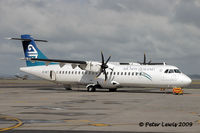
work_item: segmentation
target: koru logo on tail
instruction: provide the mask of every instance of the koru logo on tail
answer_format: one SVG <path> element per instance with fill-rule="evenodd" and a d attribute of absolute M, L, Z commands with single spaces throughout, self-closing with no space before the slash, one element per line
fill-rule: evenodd
<path fill-rule="evenodd" d="M 33 58 L 37 58 L 38 56 L 38 52 L 37 51 L 32 44 L 29 44 L 27 50 L 27 56 Z"/>

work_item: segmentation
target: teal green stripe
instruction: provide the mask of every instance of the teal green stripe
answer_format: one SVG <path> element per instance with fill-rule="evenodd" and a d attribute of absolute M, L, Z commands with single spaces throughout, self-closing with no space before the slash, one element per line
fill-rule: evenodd
<path fill-rule="evenodd" d="M 150 80 L 152 80 L 152 77 L 146 73 L 143 72 L 142 75 L 143 76 L 149 79 Z"/>

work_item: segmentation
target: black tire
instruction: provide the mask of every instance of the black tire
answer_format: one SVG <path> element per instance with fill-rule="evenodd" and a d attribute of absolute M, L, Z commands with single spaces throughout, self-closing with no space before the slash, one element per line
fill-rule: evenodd
<path fill-rule="evenodd" d="M 109 92 L 116 92 L 118 90 L 116 89 L 109 89 Z"/>
<path fill-rule="evenodd" d="M 94 87 L 92 87 L 92 92 L 95 92 L 96 90 L 96 88 Z"/>
<path fill-rule="evenodd" d="M 64 85 L 65 90 L 72 90 L 71 86 L 69 85 Z"/>
<path fill-rule="evenodd" d="M 71 88 L 67 88 L 66 86 L 65 90 L 73 90 Z"/>
<path fill-rule="evenodd" d="M 87 89 L 88 92 L 95 92 L 96 90 L 97 89 L 93 86 L 89 86 Z"/>
<path fill-rule="evenodd" d="M 87 87 L 87 91 L 90 92 L 91 88 L 89 87 Z"/>

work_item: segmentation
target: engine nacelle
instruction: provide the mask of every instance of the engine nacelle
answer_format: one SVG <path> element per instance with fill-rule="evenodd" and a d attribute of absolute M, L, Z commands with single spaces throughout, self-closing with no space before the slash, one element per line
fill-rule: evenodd
<path fill-rule="evenodd" d="M 96 72 L 100 71 L 101 65 L 100 67 L 101 64 L 97 62 L 87 62 L 87 64 L 85 68 L 85 70 L 89 71 Z"/>

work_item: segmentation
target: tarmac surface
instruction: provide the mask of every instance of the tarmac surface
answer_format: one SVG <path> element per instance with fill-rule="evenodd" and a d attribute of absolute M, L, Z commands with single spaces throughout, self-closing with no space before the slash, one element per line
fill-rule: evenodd
<path fill-rule="evenodd" d="M 15 133 L 40 133 L 44 132 L 53 133 L 62 133 L 66 132 L 73 133 L 90 133 L 94 132 L 101 133 L 109 132 L 107 133 L 144 132 L 200 132 L 200 83 L 197 79 L 189 88 L 184 88 L 184 95 L 173 95 L 171 89 L 167 90 L 164 92 L 154 88 L 124 88 L 120 89 L 116 92 L 109 92 L 106 90 L 97 90 L 97 92 L 87 92 L 85 88 L 74 88 L 71 90 L 66 91 L 60 86 L 46 81 L 16 80 L 0 80 L 0 131 Z"/>

